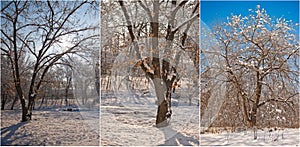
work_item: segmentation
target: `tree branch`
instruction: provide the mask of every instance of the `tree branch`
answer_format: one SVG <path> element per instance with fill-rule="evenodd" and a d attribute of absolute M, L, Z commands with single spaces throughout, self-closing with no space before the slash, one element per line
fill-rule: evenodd
<path fill-rule="evenodd" d="M 138 0 L 138 1 L 142 8 L 146 11 L 149 18 L 152 23 L 152 17 L 150 9 L 144 5 L 141 1 L 142 0 Z"/>
<path fill-rule="evenodd" d="M 130 18 L 127 11 L 126 7 L 124 6 L 124 2 L 121 0 L 118 1 L 120 5 L 122 10 L 125 17 L 126 22 L 127 24 L 127 28 L 129 32 L 132 42 L 136 41 L 135 40 L 135 36 L 133 32 L 133 29 L 132 24 L 130 20 Z"/>
<path fill-rule="evenodd" d="M 173 30 L 172 31 L 172 32 L 176 32 L 177 31 L 182 27 L 188 23 L 192 23 L 194 21 L 199 18 L 200 14 L 197 14 L 195 15 L 191 18 L 187 20 L 178 26 Z"/>
<path fill-rule="evenodd" d="M 299 92 L 298 92 L 294 94 L 285 99 L 281 99 L 277 98 L 278 99 L 274 98 L 268 99 L 259 104 L 258 107 L 260 107 L 264 105 L 269 102 L 275 101 L 276 102 L 281 102 L 285 103 L 290 102 L 288 100 L 295 96 L 299 94 Z"/>

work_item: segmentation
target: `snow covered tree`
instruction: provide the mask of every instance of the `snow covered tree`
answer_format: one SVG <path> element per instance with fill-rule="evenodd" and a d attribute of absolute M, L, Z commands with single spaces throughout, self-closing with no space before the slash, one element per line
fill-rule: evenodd
<path fill-rule="evenodd" d="M 219 57 L 224 61 L 224 65 L 218 67 L 220 71 L 224 74 L 226 78 L 225 82 L 232 85 L 237 93 L 236 97 L 239 103 L 239 107 L 243 110 L 243 120 L 250 127 L 256 128 L 257 125 L 258 113 L 261 107 L 271 102 L 282 103 L 292 109 L 299 106 L 294 105 L 294 101 L 299 97 L 299 50 L 300 48 L 297 34 L 295 28 L 299 24 L 294 24 L 291 20 L 287 20 L 283 18 L 274 19 L 268 15 L 265 9 L 257 5 L 256 10 L 250 10 L 250 16 L 233 15 L 227 18 L 228 22 L 221 25 L 216 26 L 214 34 L 218 41 L 217 45 L 212 47 L 220 47 L 220 52 L 204 52 L 204 54 L 213 54 Z M 256 139 L 257 135 L 253 137 Z"/>
<path fill-rule="evenodd" d="M 117 1 L 117 3 L 109 3 L 103 2 L 103 8 L 109 10 L 108 5 L 112 5 L 112 7 L 118 6 L 121 12 L 121 13 L 111 9 L 111 13 L 113 18 L 107 26 L 103 24 L 103 27 L 111 27 L 110 31 L 114 29 L 111 25 L 115 23 L 115 33 L 119 35 L 124 41 L 119 42 L 119 45 L 125 47 L 127 46 L 131 48 L 135 54 L 136 59 L 133 64 L 136 67 L 143 71 L 146 77 L 148 77 L 154 83 L 154 87 L 157 99 L 158 108 L 156 120 L 157 127 L 162 127 L 168 125 L 167 119 L 171 117 L 171 94 L 174 89 L 175 83 L 179 81 L 178 70 L 176 66 L 184 53 L 187 53 L 194 63 L 194 68 L 199 69 L 199 62 L 198 39 L 199 33 L 198 29 L 199 15 L 199 1 L 160 1 L 156 0 L 150 1 L 142 1 L 138 0 L 129 2 L 121 1 Z M 112 34 L 106 33 L 101 36 L 108 36 Z M 132 65 L 125 65 L 124 66 L 129 67 Z M 110 15 L 108 12 L 106 15 Z"/>
<path fill-rule="evenodd" d="M 7 56 L 10 60 L 13 73 L 14 82 L 17 93 L 21 103 L 22 111 L 22 121 L 27 121 L 31 116 L 34 105 L 35 99 L 39 92 L 40 88 L 44 81 L 44 79 L 48 72 L 55 65 L 60 63 L 60 59 L 68 54 L 75 54 L 81 50 L 82 44 L 88 40 L 97 38 L 100 34 L 93 32 L 98 26 L 97 23 L 87 22 L 87 19 L 80 19 L 92 14 L 97 14 L 94 8 L 98 7 L 95 1 L 82 1 L 78 2 L 58 1 L 6 1 L 1 3 L 1 49 L 2 55 Z M 30 70 L 30 77 L 26 77 L 30 82 L 28 93 L 24 92 L 26 88 L 22 86 L 21 80 L 20 61 L 21 55 L 30 58 L 28 66 Z M 26 99 L 29 99 L 26 107 Z"/>

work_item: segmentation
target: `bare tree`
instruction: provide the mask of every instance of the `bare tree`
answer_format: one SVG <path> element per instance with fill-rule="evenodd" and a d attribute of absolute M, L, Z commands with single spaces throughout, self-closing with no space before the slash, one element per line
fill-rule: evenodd
<path fill-rule="evenodd" d="M 90 14 L 94 11 L 93 7 L 97 7 L 94 1 L 89 1 L 74 2 L 42 1 L 31 2 L 25 1 L 13 1 L 11 2 L 3 3 L 3 6 L 1 10 L 1 50 L 10 60 L 12 64 L 12 68 L 15 86 L 22 105 L 22 121 L 26 121 L 31 118 L 31 116 L 35 99 L 43 82 L 44 78 L 53 65 L 58 64 L 62 57 L 68 54 L 74 54 L 80 50 L 82 43 L 99 35 L 92 32 L 98 25 L 83 25 L 84 21 L 79 20 L 86 15 Z M 24 91 L 24 87 L 21 86 L 21 77 L 19 65 L 20 56 L 25 54 L 30 57 L 31 63 L 33 68 L 30 69 L 31 73 L 29 90 L 28 95 L 28 102 L 26 107 Z"/>
<path fill-rule="evenodd" d="M 299 95 L 299 48 L 300 50 L 299 43 L 296 38 L 296 33 L 294 29 L 295 25 L 292 21 L 288 21 L 283 18 L 279 18 L 275 20 L 268 16 L 265 10 L 258 5 L 255 11 L 251 10 L 249 16 L 234 15 L 228 18 L 228 22 L 216 27 L 214 34 L 218 40 L 218 46 L 221 48 L 219 52 L 209 52 L 209 50 L 203 51 L 204 54 L 213 54 L 224 61 L 224 65 L 218 67 L 221 74 L 225 75 L 226 79 L 224 82 L 232 85 L 236 92 L 236 97 L 243 113 L 243 119 L 247 125 L 247 126 L 255 128 L 257 127 L 258 110 L 265 105 L 273 102 L 286 104 L 291 110 L 295 107 L 294 102 Z M 255 134 L 254 139 L 258 138 Z M 213 48 L 217 46 L 210 46 Z"/>

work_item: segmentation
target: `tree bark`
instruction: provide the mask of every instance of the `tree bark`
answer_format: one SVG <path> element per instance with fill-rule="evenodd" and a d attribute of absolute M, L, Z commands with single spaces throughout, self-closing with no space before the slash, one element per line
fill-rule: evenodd
<path fill-rule="evenodd" d="M 156 120 L 156 126 L 159 127 L 164 127 L 168 125 L 167 119 L 166 115 L 168 111 L 167 102 L 165 97 L 166 89 L 167 91 L 166 86 L 162 79 L 156 78 L 158 79 L 153 79 L 153 81 L 157 98 L 157 104 L 158 106 Z"/>
<path fill-rule="evenodd" d="M 262 82 L 263 82 L 262 78 L 260 78 L 258 70 L 256 74 L 257 80 L 255 93 L 255 97 L 252 109 L 251 116 L 251 121 L 252 127 L 254 131 L 254 139 L 257 139 L 257 132 L 256 134 L 257 130 L 256 128 L 257 117 L 257 113 L 258 105 L 260 100 L 262 89 Z"/>

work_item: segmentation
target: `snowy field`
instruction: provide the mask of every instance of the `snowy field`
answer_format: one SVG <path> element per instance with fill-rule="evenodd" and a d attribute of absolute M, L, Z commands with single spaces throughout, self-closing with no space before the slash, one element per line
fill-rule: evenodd
<path fill-rule="evenodd" d="M 219 145 L 234 146 L 299 146 L 300 137 L 299 136 L 300 129 L 292 129 L 286 128 L 283 130 L 276 130 L 264 129 L 258 131 L 258 139 L 253 141 L 253 133 L 251 130 L 231 133 L 225 131 L 218 133 L 207 133 L 199 135 L 199 108 L 196 106 L 184 106 L 172 107 L 173 111 L 172 118 L 168 127 L 160 128 L 155 127 L 156 105 L 129 105 L 123 106 L 118 105 L 112 106 L 101 106 L 101 119 L 99 124 L 99 110 L 88 110 L 80 109 L 80 111 L 62 111 L 62 109 L 35 110 L 32 115 L 33 120 L 24 123 L 20 122 L 21 110 L 1 110 L 1 145 L 39 145 L 74 146 L 91 145 L 96 146 L 101 145 L 138 146 L 136 145 L 147 146 L 169 145 L 172 146 L 182 145 L 187 146 L 217 146 Z M 101 132 L 99 135 L 99 125 Z"/>
<path fill-rule="evenodd" d="M 170 122 L 170 126 L 162 128 L 155 127 L 155 120 L 157 107 L 154 105 L 133 105 L 119 106 L 101 106 L 101 126 L 100 130 L 101 134 L 101 145 L 111 145 L 134 146 L 149 146 L 168 145 L 175 146 L 179 145 L 192 146 L 199 146 L 199 108 L 196 106 L 180 106 L 172 108 L 173 112 L 172 118 Z"/>
<path fill-rule="evenodd" d="M 237 133 L 222 132 L 219 134 L 214 134 L 210 133 L 206 134 L 201 134 L 200 142 L 201 146 L 216 146 L 220 145 L 229 146 L 299 146 L 300 144 L 299 129 L 292 129 L 286 128 L 283 130 L 277 130 L 271 129 L 267 129 L 259 130 L 257 134 L 258 134 L 258 139 L 256 140 L 253 139 L 253 131 L 249 130 L 250 131 L 235 132 Z"/>
<path fill-rule="evenodd" d="M 53 109 L 49 110 L 37 110 L 33 111 L 32 120 L 29 122 L 20 122 L 21 112 L 20 110 L 1 110 L 1 145 L 42 145 L 52 146 L 53 145 L 57 146 L 76 145 L 89 145 L 98 146 L 99 144 L 99 112 L 95 111 L 63 111 L 60 109 Z"/>

